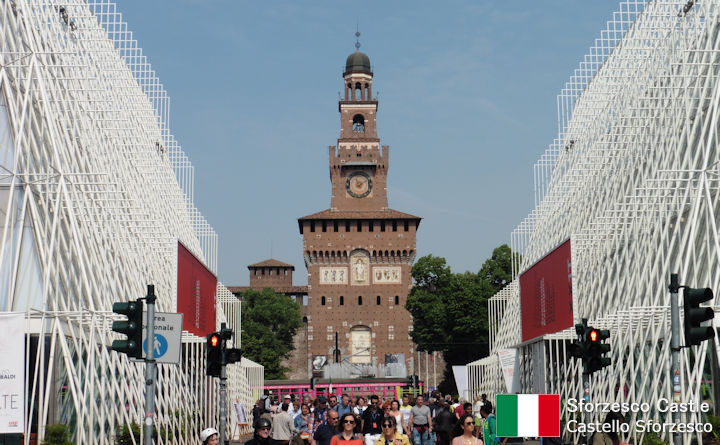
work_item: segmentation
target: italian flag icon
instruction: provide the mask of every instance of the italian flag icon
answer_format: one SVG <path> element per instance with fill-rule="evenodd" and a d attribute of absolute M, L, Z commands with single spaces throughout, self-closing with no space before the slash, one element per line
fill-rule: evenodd
<path fill-rule="evenodd" d="M 496 401 L 497 437 L 560 437 L 560 399 L 558 394 L 514 394 L 512 395 L 497 395 Z"/>

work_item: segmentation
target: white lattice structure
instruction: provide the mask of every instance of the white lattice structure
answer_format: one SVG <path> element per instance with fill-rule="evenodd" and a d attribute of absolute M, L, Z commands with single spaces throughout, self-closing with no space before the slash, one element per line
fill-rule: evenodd
<path fill-rule="evenodd" d="M 720 289 L 719 197 L 720 177 L 718 126 L 720 118 L 720 1 L 625 1 L 558 97 L 559 136 L 534 165 L 536 207 L 511 235 L 512 248 L 523 256 L 513 263 L 514 282 L 490 301 L 492 356 L 468 365 L 471 392 L 494 394 L 505 391 L 495 350 L 521 345 L 518 276 L 568 237 L 572 243 L 573 302 L 575 320 L 586 317 L 593 326 L 611 329 L 612 366 L 592 376 L 590 400 L 648 402 L 651 406 L 662 397 L 672 400 L 670 372 L 670 327 L 668 286 L 670 273 L 679 273 L 681 284 L 715 289 L 716 299 Z M 573 328 L 544 337 L 540 356 L 532 352 L 538 348 L 529 344 L 519 347 L 522 391 L 559 393 L 563 399 L 582 397 L 581 370 L 566 348 L 575 337 Z M 681 351 L 681 388 L 683 401 L 699 401 L 703 366 L 709 366 L 710 355 L 706 344 Z M 677 422 L 700 422 L 705 420 L 694 412 L 675 418 L 653 409 L 648 413 L 631 414 L 630 423 L 643 419 Z M 605 413 L 580 416 L 585 421 L 603 421 Z M 542 385 L 533 382 L 539 368 L 545 369 Z M 565 437 L 576 444 L 581 438 L 576 434 Z M 697 434 L 685 434 L 685 445 Z M 631 434 L 631 439 L 640 441 L 642 434 Z M 565 420 L 574 417 L 563 411 Z"/>
<path fill-rule="evenodd" d="M 158 311 L 176 311 L 177 241 L 181 242 L 215 274 L 217 269 L 217 235 L 193 205 L 193 168 L 168 127 L 169 98 L 112 2 L 71 0 L 63 1 L 4 0 L 0 2 L 0 311 L 19 311 L 27 314 L 27 399 L 26 443 L 34 432 L 42 439 L 47 424 L 62 423 L 69 425 L 75 444 L 113 444 L 120 425 L 143 421 L 143 367 L 106 348 L 111 342 L 112 302 L 143 297 L 147 283 L 155 284 Z M 159 385 L 156 398 L 159 444 L 195 443 L 202 427 L 217 425 L 216 380 L 205 377 L 205 339 L 183 333 L 182 365 L 159 365 Z M 246 360 L 229 368 L 229 401 L 240 401 L 250 408 L 262 387 L 262 367 Z M 239 334 L 240 304 L 222 284 L 217 284 L 217 323 L 226 322 Z"/>

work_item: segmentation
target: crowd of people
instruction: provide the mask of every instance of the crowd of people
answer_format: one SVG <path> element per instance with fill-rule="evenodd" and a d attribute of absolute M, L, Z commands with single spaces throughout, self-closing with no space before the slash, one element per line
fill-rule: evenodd
<path fill-rule="evenodd" d="M 307 394 L 301 399 L 292 395 L 285 395 L 282 400 L 273 400 L 267 396 L 259 399 L 253 409 L 255 434 L 245 445 L 470 445 L 497 444 L 495 419 L 492 405 L 484 393 L 473 402 L 457 399 L 434 392 L 427 399 L 422 395 L 403 395 L 401 400 L 385 399 L 373 394 L 367 398 L 360 396 L 352 400 L 348 394 L 323 396 L 313 399 Z"/>
<path fill-rule="evenodd" d="M 385 399 L 373 394 L 367 398 L 360 396 L 353 401 L 348 394 L 342 394 L 339 401 L 336 395 L 320 396 L 313 400 L 308 394 L 301 399 L 286 394 L 281 402 L 266 396 L 258 400 L 252 411 L 253 415 L 254 436 L 244 445 L 506 445 L 523 443 L 523 438 L 497 437 L 497 426 L 492 404 L 483 393 L 473 403 L 434 392 L 426 399 L 423 395 L 411 396 L 407 394 L 402 396 L 401 400 Z M 590 437 L 589 442 L 593 445 L 626 445 L 615 432 L 599 432 Z M 219 445 L 218 431 L 212 427 L 201 431 L 200 438 L 203 445 Z M 621 412 L 610 412 L 605 420 L 606 424 L 625 421 Z M 560 438 L 546 438 L 542 443 L 549 445 L 561 444 Z"/>

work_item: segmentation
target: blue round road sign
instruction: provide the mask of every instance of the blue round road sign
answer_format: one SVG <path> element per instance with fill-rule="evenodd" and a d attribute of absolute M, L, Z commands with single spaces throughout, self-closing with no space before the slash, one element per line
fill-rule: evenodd
<path fill-rule="evenodd" d="M 167 352 L 168 348 L 168 341 L 162 334 L 154 334 L 155 338 L 154 347 L 154 358 L 159 358 L 163 356 Z M 143 350 L 147 356 L 147 338 L 143 343 Z"/>

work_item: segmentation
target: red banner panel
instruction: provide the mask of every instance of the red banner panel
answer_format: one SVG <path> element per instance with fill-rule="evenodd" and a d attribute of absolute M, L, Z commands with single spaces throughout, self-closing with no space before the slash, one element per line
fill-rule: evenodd
<path fill-rule="evenodd" d="M 545 334 L 561 331 L 573 325 L 572 280 L 571 257 L 571 245 L 569 239 L 532 266 L 520 276 L 520 297 L 522 341 L 524 342 L 541 336 Z"/>
<path fill-rule="evenodd" d="M 215 302 L 217 283 L 217 277 L 211 272 L 188 250 L 178 241 L 178 260 L 177 311 L 184 314 L 183 321 L 183 329 L 202 338 L 216 329 L 216 313 Z"/>

